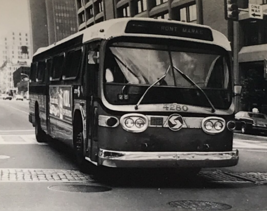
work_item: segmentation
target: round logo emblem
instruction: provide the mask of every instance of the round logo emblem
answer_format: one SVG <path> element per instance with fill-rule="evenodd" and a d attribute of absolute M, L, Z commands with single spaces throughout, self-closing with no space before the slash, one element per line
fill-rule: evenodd
<path fill-rule="evenodd" d="M 168 120 L 167 124 L 168 122 L 168 127 L 173 131 L 177 131 L 181 129 L 183 125 L 183 120 L 181 115 L 177 114 L 171 114 L 173 115 L 169 116 Z"/>

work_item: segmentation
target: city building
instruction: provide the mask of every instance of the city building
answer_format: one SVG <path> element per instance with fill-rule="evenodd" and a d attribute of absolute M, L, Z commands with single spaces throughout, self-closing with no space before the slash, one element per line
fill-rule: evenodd
<path fill-rule="evenodd" d="M 30 41 L 29 34 L 28 32 L 16 31 L 11 31 L 13 32 L 9 32 L 4 36 L 0 39 L 0 74 L 0 89 L 1 91 L 5 91 L 6 89 L 13 88 L 14 86 L 13 76 L 13 72 L 17 69 L 22 66 L 29 66 L 30 64 L 30 60 L 32 53 L 30 49 Z"/>
<path fill-rule="evenodd" d="M 36 52 L 37 49 L 54 43 L 68 36 L 77 32 L 77 23 L 76 6 L 75 1 L 71 0 L 29 0 L 30 15 L 31 19 L 32 39 L 33 52 Z"/>
<path fill-rule="evenodd" d="M 136 17 L 161 18 L 167 19 L 207 25 L 221 32 L 226 35 L 234 48 L 236 49 L 238 56 L 239 76 L 236 82 L 241 83 L 242 87 L 241 102 L 240 110 L 250 110 L 256 106 L 262 112 L 267 113 L 267 24 L 266 14 L 262 20 L 249 17 L 249 4 L 253 4 L 262 5 L 264 13 L 267 14 L 267 0 L 238 0 L 238 4 L 240 11 L 239 16 L 239 20 L 235 22 L 225 20 L 224 0 L 134 0 L 76 0 L 78 23 L 78 30 L 80 31 L 98 22 L 114 18 L 129 17 Z M 237 37 L 238 42 L 234 44 L 234 37 Z"/>

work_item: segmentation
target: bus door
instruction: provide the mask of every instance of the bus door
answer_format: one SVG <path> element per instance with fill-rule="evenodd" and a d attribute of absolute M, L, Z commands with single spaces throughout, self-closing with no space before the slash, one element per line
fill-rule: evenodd
<path fill-rule="evenodd" d="M 99 66 L 99 60 L 98 62 L 99 53 L 98 49 L 95 45 L 91 45 L 93 46 L 90 46 L 87 52 L 85 66 L 85 71 L 82 73 L 84 74 L 83 81 L 84 90 L 86 90 L 87 105 L 86 111 L 87 115 L 86 126 L 87 135 L 86 142 L 85 144 L 88 157 L 94 161 L 95 161 L 94 155 L 96 155 L 97 147 L 97 126 L 96 128 L 97 122 L 97 109 L 96 105 L 97 91 L 97 78 Z"/>
<path fill-rule="evenodd" d="M 50 82 L 49 77 L 50 79 L 50 73 L 52 66 L 52 58 L 48 59 L 47 58 L 46 65 L 46 73 L 45 77 L 46 85 L 46 118 L 47 122 L 46 120 L 47 128 L 47 134 L 51 135 L 50 122 L 50 104 L 49 106 L 50 102 L 49 87 Z"/>

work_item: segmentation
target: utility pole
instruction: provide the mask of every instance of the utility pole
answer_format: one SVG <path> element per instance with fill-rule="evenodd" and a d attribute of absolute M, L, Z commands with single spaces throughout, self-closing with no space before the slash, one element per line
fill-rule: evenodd
<path fill-rule="evenodd" d="M 241 87 L 240 81 L 239 64 L 238 58 L 239 48 L 239 22 L 237 21 L 233 21 L 233 62 L 234 78 L 234 82 L 235 106 L 235 112 L 237 112 L 241 110 Z M 240 90 L 238 90 L 239 88 Z"/>
<path fill-rule="evenodd" d="M 231 35 L 232 39 L 231 38 L 232 43 L 233 61 L 234 82 L 234 96 L 235 112 L 236 112 L 240 111 L 241 107 L 241 86 L 240 82 L 239 65 L 238 57 L 239 49 L 239 10 L 237 2 L 237 0 L 226 0 L 224 1 L 225 7 L 225 19 L 228 20 L 228 28 L 231 24 L 232 33 L 234 33 Z M 229 27 L 228 30 L 230 30 Z"/>

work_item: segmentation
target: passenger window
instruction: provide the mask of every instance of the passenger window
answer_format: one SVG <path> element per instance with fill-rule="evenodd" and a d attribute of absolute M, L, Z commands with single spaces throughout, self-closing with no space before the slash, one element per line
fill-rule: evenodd
<path fill-rule="evenodd" d="M 64 54 L 56 56 L 53 59 L 53 63 L 52 70 L 51 74 L 52 80 L 60 80 L 62 74 L 64 63 Z"/>
<path fill-rule="evenodd" d="M 64 68 L 63 75 L 63 79 L 75 79 L 78 75 L 79 74 L 82 61 L 82 49 L 77 49 L 75 50 L 74 50 L 67 52 L 66 57 L 65 70 Z"/>
<path fill-rule="evenodd" d="M 30 77 L 31 82 L 32 81 L 36 81 L 37 66 L 37 63 L 33 63 L 31 64 Z"/>
<path fill-rule="evenodd" d="M 46 65 L 45 61 L 40 61 L 42 62 L 38 62 L 38 66 L 37 77 L 38 82 L 42 82 L 44 81 L 44 77 L 46 69 Z"/>

